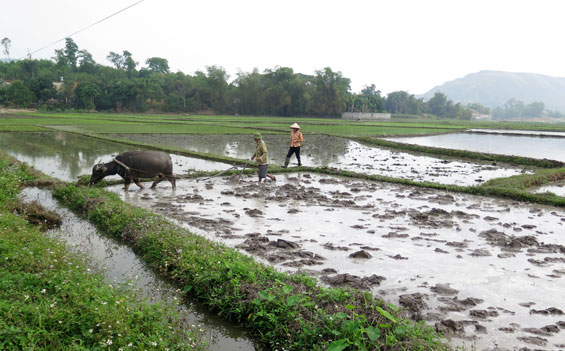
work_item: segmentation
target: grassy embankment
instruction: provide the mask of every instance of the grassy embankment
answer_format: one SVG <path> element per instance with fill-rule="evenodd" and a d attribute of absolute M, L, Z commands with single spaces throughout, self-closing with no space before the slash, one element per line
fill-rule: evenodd
<path fill-rule="evenodd" d="M 151 266 L 168 276 L 193 297 L 198 299 L 221 316 L 245 326 L 255 338 L 271 350 L 342 350 L 346 349 L 369 350 L 443 350 L 449 349 L 432 329 L 420 323 L 415 323 L 400 316 L 397 308 L 374 297 L 368 292 L 320 287 L 314 278 L 278 272 L 271 267 L 261 264 L 231 248 L 205 239 L 169 222 L 161 216 L 124 203 L 114 194 L 98 188 L 86 188 L 69 185 L 58 187 L 54 192 L 56 197 L 75 210 L 85 213 L 92 222 L 111 235 L 125 241 Z"/>
<path fill-rule="evenodd" d="M 146 304 L 125 286 L 113 287 L 104 283 L 101 275 L 88 265 L 85 258 L 72 253 L 63 244 L 42 234 L 37 226 L 31 225 L 30 222 L 42 223 L 49 213 L 36 204 L 31 206 L 20 204 L 16 198 L 21 186 L 29 182 L 35 182 L 39 179 L 25 166 L 0 153 L 0 350 L 138 350 L 142 349 L 163 350 L 193 350 L 204 349 L 203 345 L 197 345 L 198 336 L 196 332 L 184 329 L 173 306 Z"/>

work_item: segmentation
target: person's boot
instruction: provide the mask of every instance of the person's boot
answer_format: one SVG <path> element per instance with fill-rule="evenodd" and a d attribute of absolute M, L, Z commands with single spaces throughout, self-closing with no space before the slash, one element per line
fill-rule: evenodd
<path fill-rule="evenodd" d="M 289 164 L 290 160 L 290 157 L 286 157 L 285 160 L 285 162 L 283 166 L 281 167 L 283 168 L 287 168 Z"/>
<path fill-rule="evenodd" d="M 297 156 L 298 165 L 299 167 L 302 166 L 301 161 L 301 160 L 300 156 Z"/>

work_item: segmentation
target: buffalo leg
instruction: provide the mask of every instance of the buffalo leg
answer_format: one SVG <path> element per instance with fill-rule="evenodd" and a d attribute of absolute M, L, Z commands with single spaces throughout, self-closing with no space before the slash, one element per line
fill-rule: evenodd
<path fill-rule="evenodd" d="M 129 186 L 131 183 L 131 178 L 125 178 L 125 183 L 124 188 L 126 192 L 128 191 L 129 187 Z"/>
<path fill-rule="evenodd" d="M 172 176 L 167 176 L 167 178 L 170 182 L 172 184 L 172 188 L 175 189 L 176 187 L 176 181 L 175 177 L 171 175 Z"/>
<path fill-rule="evenodd" d="M 159 174 L 157 179 L 155 180 L 151 186 L 151 188 L 155 188 L 157 184 L 161 182 L 164 178 L 163 175 Z"/>
<path fill-rule="evenodd" d="M 134 178 L 134 181 L 137 186 L 141 189 L 144 189 L 144 187 L 140 181 L 139 182 L 139 178 Z"/>

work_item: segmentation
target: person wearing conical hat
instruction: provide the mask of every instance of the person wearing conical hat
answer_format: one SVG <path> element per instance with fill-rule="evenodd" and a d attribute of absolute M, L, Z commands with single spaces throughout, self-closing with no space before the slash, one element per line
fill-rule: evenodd
<path fill-rule="evenodd" d="M 251 157 L 251 161 L 255 159 L 258 165 L 258 183 L 261 183 L 262 180 L 266 181 L 267 177 L 271 179 L 272 181 L 276 181 L 276 178 L 274 176 L 267 173 L 268 163 L 268 152 L 267 147 L 265 143 L 262 139 L 261 133 L 256 132 L 253 136 L 254 140 L 256 143 L 256 149 L 255 154 Z"/>
<path fill-rule="evenodd" d="M 291 157 L 293 153 L 295 154 L 298 162 L 298 167 L 302 166 L 301 162 L 300 151 L 301 144 L 304 141 L 302 132 L 300 132 L 300 127 L 296 122 L 290 126 L 292 130 L 290 134 L 290 143 L 289 141 L 290 146 L 289 150 L 286 156 L 284 165 L 282 167 L 287 169 Z"/>

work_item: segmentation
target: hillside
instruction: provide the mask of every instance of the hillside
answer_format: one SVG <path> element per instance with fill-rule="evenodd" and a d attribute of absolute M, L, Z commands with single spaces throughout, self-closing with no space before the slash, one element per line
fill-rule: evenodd
<path fill-rule="evenodd" d="M 545 105 L 546 109 L 565 112 L 565 78 L 560 78 L 531 73 L 517 73 L 498 71 L 481 71 L 445 83 L 432 89 L 419 97 L 423 97 L 426 101 L 434 95 L 437 90 L 445 94 L 454 102 L 468 103 L 477 102 L 485 106 L 492 108 L 499 106 L 503 106 L 505 102 L 512 98 L 528 103 L 541 100 Z"/>

